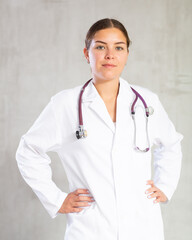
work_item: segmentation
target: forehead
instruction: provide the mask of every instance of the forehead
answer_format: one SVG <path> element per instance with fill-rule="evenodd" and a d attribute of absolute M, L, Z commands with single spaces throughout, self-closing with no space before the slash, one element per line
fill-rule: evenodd
<path fill-rule="evenodd" d="M 96 42 L 98 40 L 108 42 L 118 42 L 122 41 L 126 43 L 126 38 L 121 30 L 120 30 L 116 28 L 106 28 L 108 29 L 103 29 L 96 32 L 92 40 L 94 42 Z"/>

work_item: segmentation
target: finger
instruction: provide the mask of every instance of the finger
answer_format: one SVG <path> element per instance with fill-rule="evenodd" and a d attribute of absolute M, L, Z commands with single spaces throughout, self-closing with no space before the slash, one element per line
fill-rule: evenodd
<path fill-rule="evenodd" d="M 82 211 L 84 209 L 82 208 L 72 208 L 72 211 L 70 212 L 77 212 L 77 213 Z"/>
<path fill-rule="evenodd" d="M 88 189 L 78 189 L 74 191 L 75 196 L 76 195 L 83 194 L 89 194 L 90 193 Z"/>
<path fill-rule="evenodd" d="M 76 196 L 75 201 L 89 201 L 90 202 L 95 201 L 93 197 L 89 196 Z"/>
<path fill-rule="evenodd" d="M 160 197 L 160 194 L 158 192 L 154 192 L 156 193 L 153 193 L 147 196 L 147 198 L 155 198 Z"/>
<path fill-rule="evenodd" d="M 157 198 L 153 201 L 156 205 L 156 203 L 160 203 L 161 202 L 161 198 L 159 198 L 161 197 Z"/>
<path fill-rule="evenodd" d="M 152 188 L 148 188 L 145 192 L 147 195 L 149 193 L 158 191 L 158 188 L 154 187 L 150 187 Z"/>
<path fill-rule="evenodd" d="M 146 184 L 147 185 L 152 185 L 153 188 L 154 185 L 154 181 L 152 180 L 148 180 Z"/>
<path fill-rule="evenodd" d="M 91 204 L 87 202 L 74 202 L 73 205 L 73 207 L 84 207 L 92 205 Z"/>

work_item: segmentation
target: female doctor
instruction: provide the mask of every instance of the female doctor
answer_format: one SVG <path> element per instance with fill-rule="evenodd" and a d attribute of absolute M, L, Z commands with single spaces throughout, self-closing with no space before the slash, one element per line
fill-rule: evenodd
<path fill-rule="evenodd" d="M 179 179 L 182 156 L 180 142 L 183 136 L 177 132 L 169 119 L 156 94 L 144 88 L 131 85 L 120 76 L 128 60 L 130 40 L 126 30 L 120 22 L 114 19 L 102 19 L 91 26 L 86 36 L 84 54 L 91 68 L 92 78 L 86 84 L 72 89 L 64 90 L 52 97 L 50 101 L 28 132 L 22 136 L 16 155 L 18 166 L 23 177 L 36 194 L 52 218 L 59 214 L 66 214 L 67 222 L 65 240 L 139 240 L 143 239 L 154 240 L 163 240 L 163 226 L 160 208 L 160 203 L 169 202 L 176 188 Z M 62 192 L 52 180 L 52 173 L 49 165 L 51 161 L 46 152 L 50 151 L 57 152 L 61 160 L 67 176 L 69 184 L 70 193 Z M 151 175 L 151 164 L 152 152 L 154 165 L 154 176 Z M 154 146 L 153 152 L 150 149 Z"/>

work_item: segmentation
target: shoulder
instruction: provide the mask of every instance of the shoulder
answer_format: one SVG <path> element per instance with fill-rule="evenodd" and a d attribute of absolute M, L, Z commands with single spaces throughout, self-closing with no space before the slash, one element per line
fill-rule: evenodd
<path fill-rule="evenodd" d="M 152 92 L 152 91 L 147 88 L 137 85 L 129 83 L 129 82 L 121 77 L 120 78 L 120 83 L 122 84 L 123 88 L 130 88 L 128 89 L 132 88 L 139 92 L 140 94 L 140 92 L 146 94 L 150 94 L 154 95 L 152 94 L 156 95 L 156 94 Z"/>
<path fill-rule="evenodd" d="M 157 105 L 159 101 L 159 97 L 158 97 L 157 93 L 154 92 L 147 88 L 140 86 L 132 84 L 130 86 L 138 92 L 144 99 L 148 104 L 149 102 L 149 105 Z"/>
<path fill-rule="evenodd" d="M 167 115 L 167 114 L 159 98 L 158 94 L 154 92 L 147 88 L 136 85 L 131 85 L 132 89 L 133 88 L 139 93 L 146 103 L 148 107 L 152 107 L 154 111 L 153 117 L 152 118 L 156 117 L 158 118 L 163 115 Z"/>
<path fill-rule="evenodd" d="M 127 89 L 133 88 L 135 90 L 145 99 L 148 101 L 148 99 L 151 103 L 151 100 L 156 102 L 157 100 L 158 102 L 158 97 L 157 93 L 154 92 L 149 89 L 138 85 L 132 84 L 131 84 L 127 81 L 121 78 L 121 83 L 123 83 L 123 87 Z"/>
<path fill-rule="evenodd" d="M 149 89 L 144 87 L 132 84 L 129 85 L 134 89 L 140 94 L 142 95 L 142 94 L 146 96 L 147 98 L 148 96 L 151 97 L 157 98 L 157 94 Z"/>
<path fill-rule="evenodd" d="M 80 91 L 82 87 L 82 85 L 78 85 L 80 86 L 73 87 L 75 88 L 65 89 L 57 93 L 51 97 L 51 101 L 55 107 L 58 106 L 56 107 L 63 106 L 61 107 L 66 106 L 67 106 L 71 105 L 70 106 L 77 103 Z"/>

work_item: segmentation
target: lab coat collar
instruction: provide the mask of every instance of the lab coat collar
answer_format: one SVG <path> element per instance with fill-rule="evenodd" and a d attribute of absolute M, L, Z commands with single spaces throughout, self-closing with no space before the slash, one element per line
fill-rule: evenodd
<path fill-rule="evenodd" d="M 100 95 L 99 94 L 92 81 L 92 79 L 86 88 L 82 97 L 82 103 L 90 102 L 89 107 L 91 109 L 95 112 L 106 125 L 110 128 L 113 133 L 115 132 L 115 128 L 114 123 L 111 118 L 108 112 L 104 102 Z M 116 128 L 124 114 L 125 106 L 126 104 L 127 110 L 128 111 L 130 111 L 130 103 L 133 99 L 133 93 L 127 81 L 122 78 L 119 78 L 119 84 L 120 82 L 118 97 L 117 95 L 116 120 Z"/>
<path fill-rule="evenodd" d="M 127 81 L 120 77 L 119 80 L 120 86 L 118 95 L 118 99 L 124 102 L 125 101 L 125 97 L 129 102 L 132 98 L 133 94 L 130 84 Z M 85 89 L 85 90 L 82 97 L 82 102 L 94 101 L 97 98 L 101 98 L 101 97 L 98 92 L 93 83 L 93 80 L 91 80 L 88 85 Z"/>

